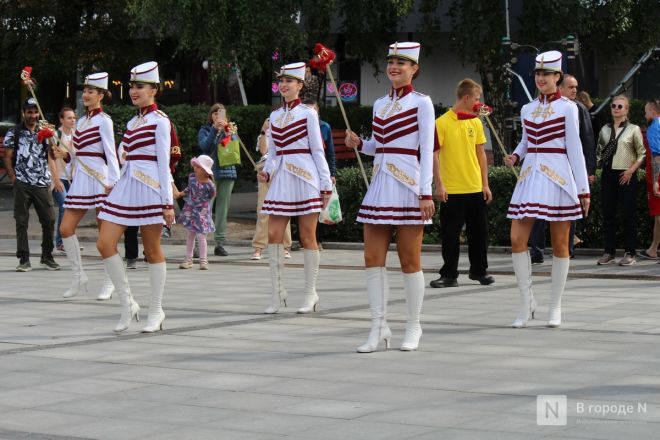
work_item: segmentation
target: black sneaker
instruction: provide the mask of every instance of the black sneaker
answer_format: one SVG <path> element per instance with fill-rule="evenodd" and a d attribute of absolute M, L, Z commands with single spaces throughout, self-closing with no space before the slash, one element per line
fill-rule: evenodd
<path fill-rule="evenodd" d="M 529 259 L 531 259 L 531 263 L 532 265 L 536 265 L 543 264 L 544 262 L 544 257 L 542 256 L 534 256 Z"/>
<path fill-rule="evenodd" d="M 41 259 L 40 264 L 45 267 L 46 267 L 47 270 L 53 271 L 60 270 L 60 265 L 56 262 L 54 260 L 52 256 L 42 256 Z"/>
<path fill-rule="evenodd" d="M 229 255 L 227 251 L 224 249 L 222 245 L 218 244 L 215 247 L 214 251 L 214 255 L 219 256 L 227 256 Z"/>
<path fill-rule="evenodd" d="M 126 262 L 126 268 L 129 269 L 133 270 L 137 269 L 137 259 L 127 259 Z"/>
<path fill-rule="evenodd" d="M 19 264 L 16 268 L 17 273 L 18 272 L 27 272 L 32 270 L 31 264 L 29 260 L 30 259 L 22 259 L 24 260 L 20 260 Z"/>
<path fill-rule="evenodd" d="M 457 279 L 455 278 L 440 277 L 440 278 L 436 280 L 432 280 L 429 285 L 434 288 L 439 288 L 454 287 L 458 286 Z"/>
<path fill-rule="evenodd" d="M 494 283 L 495 281 L 494 277 L 490 275 L 486 274 L 479 276 L 474 275 L 470 274 L 469 279 L 477 281 L 482 285 L 489 285 Z"/>

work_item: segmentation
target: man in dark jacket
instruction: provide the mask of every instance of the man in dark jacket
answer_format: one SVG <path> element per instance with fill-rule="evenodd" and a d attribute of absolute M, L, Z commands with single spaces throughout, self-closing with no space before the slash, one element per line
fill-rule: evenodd
<path fill-rule="evenodd" d="M 596 163 L 596 144 L 589 111 L 583 104 L 576 100 L 578 88 L 578 81 L 573 75 L 565 74 L 562 81 L 559 86 L 559 90 L 562 96 L 570 100 L 578 106 L 579 134 L 587 171 L 589 178 L 589 183 L 593 183 L 595 177 Z M 545 232 L 546 226 L 545 221 L 537 220 L 534 225 L 530 239 L 530 256 L 533 264 L 539 264 L 543 262 L 543 253 L 545 246 Z M 569 250 L 571 258 L 574 256 L 574 244 L 575 222 L 573 221 L 571 225 L 569 239 Z"/>

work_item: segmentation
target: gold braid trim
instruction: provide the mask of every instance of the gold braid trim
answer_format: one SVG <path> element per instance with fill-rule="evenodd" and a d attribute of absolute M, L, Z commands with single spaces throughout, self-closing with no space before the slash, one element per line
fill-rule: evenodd
<path fill-rule="evenodd" d="M 400 181 L 409 185 L 414 186 L 416 185 L 416 181 L 405 173 L 404 171 L 398 168 L 393 164 L 389 162 L 386 163 L 387 168 L 394 176 L 396 178 Z"/>
<path fill-rule="evenodd" d="M 155 189 L 160 189 L 160 185 L 158 181 L 154 179 L 150 176 L 146 174 L 139 170 L 133 170 L 132 175 L 139 180 L 149 186 Z"/>
<path fill-rule="evenodd" d="M 531 166 L 528 166 L 526 169 L 521 172 L 518 178 L 518 182 L 522 181 L 523 180 L 530 174 L 531 170 Z"/>
<path fill-rule="evenodd" d="M 288 170 L 294 174 L 307 180 L 312 180 L 312 175 L 308 171 L 304 169 L 287 162 L 286 165 L 287 170 Z"/>
<path fill-rule="evenodd" d="M 549 177 L 553 180 L 561 185 L 566 185 L 566 180 L 559 175 L 556 171 L 543 164 L 540 165 L 540 170 Z"/>
<path fill-rule="evenodd" d="M 93 177 L 100 183 L 105 186 L 105 176 L 100 172 L 94 169 L 87 165 L 81 160 L 77 157 L 77 162 L 80 166 L 85 172 Z"/>

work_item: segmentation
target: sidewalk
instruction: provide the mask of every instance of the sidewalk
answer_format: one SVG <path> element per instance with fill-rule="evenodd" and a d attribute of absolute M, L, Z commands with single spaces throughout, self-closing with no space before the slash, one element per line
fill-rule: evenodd
<path fill-rule="evenodd" d="M 317 288 L 321 301 L 316 314 L 298 315 L 304 281 L 303 252 L 293 252 L 282 277 L 290 298 L 278 315 L 261 314 L 270 299 L 268 260 L 250 261 L 251 247 L 228 245 L 229 257 L 210 256 L 210 271 L 177 269 L 186 247 L 165 239 L 164 250 L 168 259 L 164 331 L 156 334 L 140 334 L 150 301 L 147 264 L 128 274 L 134 298 L 141 304 L 140 320 L 119 336 L 111 332 L 120 314 L 118 298 L 102 302 L 94 300 L 103 278 L 103 267 L 93 242 L 85 242 L 84 265 L 89 278 L 89 293 L 65 301 L 61 296 L 71 281 L 67 258 L 56 256 L 63 269 L 52 273 L 38 267 L 39 240 L 31 240 L 33 272 L 17 274 L 11 212 L 0 212 L 0 233 L 13 237 L 0 239 L 0 439 L 62 440 L 275 439 L 423 439 L 657 439 L 660 425 L 660 265 L 648 260 L 631 267 L 597 266 L 592 256 L 573 259 L 563 304 L 563 323 L 561 329 L 546 329 L 550 263 L 534 267 L 534 293 L 540 305 L 527 329 L 510 329 L 518 307 L 518 294 L 509 256 L 502 251 L 489 254 L 490 270 L 497 282 L 485 287 L 467 279 L 467 255 L 461 254 L 459 288 L 427 289 L 422 315 L 424 335 L 418 352 L 399 352 L 406 316 L 402 277 L 395 251 L 388 254 L 390 293 L 387 318 L 393 333 L 392 349 L 365 355 L 354 352 L 367 336 L 370 323 L 361 249 L 324 249 Z M 567 396 L 565 425 L 539 426 L 538 421 L 564 422 L 547 411 L 536 412 L 538 395 Z M 426 284 L 436 277 L 441 258 L 437 250 L 422 253 Z M 93 241 L 95 228 L 82 228 Z"/>

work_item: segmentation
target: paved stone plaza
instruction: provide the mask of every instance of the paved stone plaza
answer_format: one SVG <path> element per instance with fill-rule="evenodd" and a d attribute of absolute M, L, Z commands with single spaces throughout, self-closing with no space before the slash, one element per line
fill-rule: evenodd
<path fill-rule="evenodd" d="M 84 263 L 90 278 L 91 291 L 86 295 L 63 301 L 70 274 L 65 257 L 56 258 L 64 267 L 59 273 L 36 268 L 30 273 L 15 273 L 14 239 L 0 239 L 2 278 L 0 297 L 0 439 L 512 439 L 655 439 L 660 431 L 660 265 L 648 261 L 629 268 L 595 266 L 593 257 L 579 257 L 573 264 L 564 302 L 564 326 L 558 330 L 545 328 L 550 264 L 535 267 L 535 291 L 541 305 L 529 328 L 515 331 L 509 327 L 517 311 L 517 291 L 507 254 L 492 254 L 491 269 L 498 281 L 484 288 L 461 275 L 459 288 L 428 289 L 423 311 L 424 335 L 418 352 L 398 352 L 405 320 L 402 282 L 395 253 L 390 254 L 390 324 L 394 334 L 392 350 L 358 355 L 354 349 L 366 339 L 370 322 L 359 250 L 324 250 L 319 280 L 320 311 L 310 316 L 294 314 L 302 295 L 302 252 L 294 252 L 285 273 L 290 305 L 274 316 L 260 314 L 270 299 L 267 260 L 248 261 L 252 248 L 230 246 L 230 258 L 211 257 L 211 271 L 177 269 L 185 247 L 181 245 L 164 246 L 170 260 L 165 298 L 165 332 L 152 335 L 141 334 L 142 322 L 119 336 L 111 331 L 119 316 L 118 298 L 103 303 L 94 300 L 104 272 L 93 243 L 85 242 Z M 537 395 L 567 395 L 567 425 L 537 426 Z M 135 297 L 147 313 L 147 270 L 145 264 L 128 274 Z M 440 255 L 436 252 L 423 254 L 427 282 L 434 278 Z M 38 241 L 32 241 L 32 250 L 39 251 Z M 31 262 L 38 266 L 38 251 Z M 461 270 L 467 269 L 464 255 Z"/>

